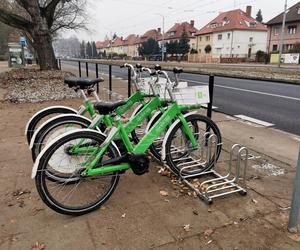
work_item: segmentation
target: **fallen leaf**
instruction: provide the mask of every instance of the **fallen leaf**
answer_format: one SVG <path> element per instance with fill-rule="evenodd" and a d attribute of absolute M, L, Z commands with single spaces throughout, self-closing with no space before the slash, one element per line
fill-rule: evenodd
<path fill-rule="evenodd" d="M 19 189 L 17 190 L 12 193 L 14 197 L 15 196 L 21 196 L 22 195 L 31 193 L 31 191 L 27 190 L 23 190 Z"/>
<path fill-rule="evenodd" d="M 196 215 L 198 215 L 198 211 L 194 210 L 193 209 L 193 214 Z"/>
<path fill-rule="evenodd" d="M 14 224 L 18 221 L 15 219 L 11 219 L 10 222 L 12 224 Z"/>
<path fill-rule="evenodd" d="M 37 242 L 32 246 L 31 245 L 31 250 L 44 250 L 45 248 L 45 244 Z"/>
<path fill-rule="evenodd" d="M 204 236 L 207 237 L 208 237 L 212 235 L 214 231 L 212 230 L 214 229 L 207 229 L 206 231 L 205 229 Z"/>
<path fill-rule="evenodd" d="M 168 196 L 169 195 L 167 191 L 161 190 L 160 193 L 161 196 Z"/>
<path fill-rule="evenodd" d="M 189 230 L 190 232 L 190 224 L 185 224 L 187 225 L 183 225 L 183 229 L 188 232 Z"/>
<path fill-rule="evenodd" d="M 210 241 L 209 241 L 206 243 L 207 245 L 213 242 L 212 241 L 211 239 Z"/>
<path fill-rule="evenodd" d="M 43 208 L 35 208 L 37 207 L 33 208 L 33 212 L 32 213 L 34 216 L 39 212 L 45 209 Z"/>
<path fill-rule="evenodd" d="M 200 186 L 200 188 L 202 191 L 206 191 L 209 186 L 208 184 L 204 184 Z"/>
<path fill-rule="evenodd" d="M 126 217 L 126 213 L 125 213 L 121 215 L 121 218 L 125 218 Z"/>
<path fill-rule="evenodd" d="M 253 198 L 251 201 L 256 204 L 259 202 Z"/>

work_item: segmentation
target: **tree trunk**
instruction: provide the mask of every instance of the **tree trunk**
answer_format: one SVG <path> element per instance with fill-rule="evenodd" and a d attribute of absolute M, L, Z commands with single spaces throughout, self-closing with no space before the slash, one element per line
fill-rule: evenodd
<path fill-rule="evenodd" d="M 39 9 L 41 8 L 36 8 L 32 14 L 32 20 L 35 24 L 33 28 L 32 36 L 33 40 L 33 45 L 38 57 L 39 65 L 41 70 L 47 70 L 58 69 L 58 67 L 55 56 L 52 44 L 52 37 L 47 21 L 45 14 Z"/>
<path fill-rule="evenodd" d="M 47 70 L 58 69 L 58 67 L 52 45 L 52 41 L 51 36 L 50 34 L 39 34 L 34 37 L 33 36 L 34 42 L 34 48 L 37 54 L 40 67 L 41 70 Z"/>

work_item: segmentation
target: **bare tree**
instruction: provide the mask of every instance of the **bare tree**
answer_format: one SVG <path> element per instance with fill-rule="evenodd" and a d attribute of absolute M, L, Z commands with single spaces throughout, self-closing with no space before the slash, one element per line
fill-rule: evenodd
<path fill-rule="evenodd" d="M 72 29 L 83 28 L 85 24 L 84 21 L 84 7 L 87 0 L 1 0 L 0 7 L 0 21 L 8 25 L 21 30 L 35 50 L 38 57 L 40 67 L 42 70 L 47 69 L 57 69 L 57 66 L 54 52 L 52 44 L 52 40 L 59 29 Z"/>

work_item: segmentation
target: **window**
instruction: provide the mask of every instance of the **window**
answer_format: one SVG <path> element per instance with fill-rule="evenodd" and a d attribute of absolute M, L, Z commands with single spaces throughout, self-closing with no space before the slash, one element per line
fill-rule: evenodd
<path fill-rule="evenodd" d="M 249 42 L 253 42 L 253 37 L 250 37 L 249 40 Z"/>
<path fill-rule="evenodd" d="M 229 33 L 227 33 L 227 39 L 230 39 L 231 34 Z"/>
<path fill-rule="evenodd" d="M 218 36 L 218 40 L 222 40 L 222 34 L 219 34 Z"/>
<path fill-rule="evenodd" d="M 206 36 L 206 41 L 210 41 L 210 36 Z"/>
<path fill-rule="evenodd" d="M 279 33 L 279 28 L 278 27 L 274 27 L 274 34 L 276 37 Z"/>
<path fill-rule="evenodd" d="M 274 44 L 272 50 L 273 51 L 277 51 L 278 49 L 278 45 L 276 44 Z"/>
<path fill-rule="evenodd" d="M 295 25 L 290 25 L 292 26 L 288 26 L 288 34 L 296 34 L 297 26 Z"/>
<path fill-rule="evenodd" d="M 202 37 L 200 35 L 199 39 L 200 43 L 202 41 Z"/>
<path fill-rule="evenodd" d="M 284 44 L 283 46 L 283 50 L 287 52 L 288 52 L 294 49 L 294 45 L 292 44 Z"/>
<path fill-rule="evenodd" d="M 256 22 L 251 22 L 249 23 L 250 27 L 256 27 Z"/>
<path fill-rule="evenodd" d="M 300 14 L 300 8 L 298 8 L 298 14 Z"/>

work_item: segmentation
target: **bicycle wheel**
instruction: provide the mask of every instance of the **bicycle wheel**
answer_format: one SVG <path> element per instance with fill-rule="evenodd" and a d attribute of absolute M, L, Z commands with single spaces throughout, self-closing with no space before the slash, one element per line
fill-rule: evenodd
<path fill-rule="evenodd" d="M 166 141 L 165 147 L 166 161 L 171 170 L 179 176 L 180 171 L 182 175 L 192 174 L 196 174 L 211 169 L 214 165 L 214 161 L 217 160 L 220 154 L 222 145 L 221 144 L 222 140 L 220 131 L 216 124 L 212 120 L 207 117 L 198 114 L 194 114 L 186 117 L 186 121 L 194 127 L 190 126 L 199 145 L 196 149 L 192 147 L 191 143 L 183 131 L 183 127 L 180 121 L 170 132 Z M 216 135 L 216 139 L 217 149 L 210 154 L 208 153 L 208 149 L 207 140 L 208 136 L 213 134 Z M 185 167 L 189 166 L 189 168 Z"/>
<path fill-rule="evenodd" d="M 35 178 L 36 187 L 41 198 L 48 207 L 61 214 L 76 215 L 81 215 L 92 211 L 98 208 L 107 201 L 114 191 L 118 183 L 119 177 L 119 172 L 113 172 L 103 175 L 96 175 L 89 177 L 84 177 L 80 175 L 82 169 L 83 163 L 95 156 L 91 149 L 98 147 L 105 141 L 105 136 L 94 131 L 88 130 L 75 131 L 61 138 L 52 144 L 44 152 L 40 160 Z M 112 144 L 110 144 L 98 163 L 115 158 L 120 156 L 117 148 Z M 84 147 L 90 150 L 80 154 L 70 154 L 68 149 L 84 139 Z M 48 179 L 47 172 L 49 168 L 54 171 L 59 175 L 63 176 L 62 180 L 54 182 Z"/>
<path fill-rule="evenodd" d="M 31 150 L 33 162 L 35 162 L 36 159 L 38 155 L 44 147 L 45 145 L 58 136 L 71 130 L 73 130 L 83 128 L 88 128 L 91 123 L 92 122 L 88 119 L 84 117 L 77 115 L 62 115 L 50 120 L 41 127 L 39 129 L 32 139 L 35 142 L 33 142 Z"/>
<path fill-rule="evenodd" d="M 35 131 L 39 124 L 42 124 L 42 121 L 44 121 L 52 117 L 54 115 L 71 113 L 76 115 L 77 111 L 71 108 L 62 106 L 52 106 L 54 107 L 49 107 L 42 110 L 34 114 L 28 122 L 25 129 L 26 139 L 27 137 L 27 143 L 30 144 L 31 139 Z"/>
<path fill-rule="evenodd" d="M 161 161 L 161 156 L 162 156 L 161 152 L 163 144 L 164 139 L 166 135 L 166 133 L 169 128 L 169 126 L 168 125 L 166 129 L 153 143 L 149 148 L 150 151 L 157 160 Z M 162 113 L 160 112 L 156 114 L 155 114 L 148 124 L 149 128 L 148 130 L 150 130 L 152 127 L 158 120 L 161 117 Z M 191 121 L 192 128 L 195 134 L 197 135 L 198 132 L 197 123 Z"/>

